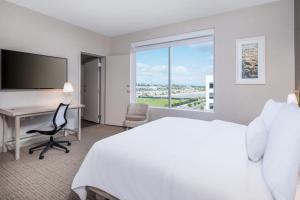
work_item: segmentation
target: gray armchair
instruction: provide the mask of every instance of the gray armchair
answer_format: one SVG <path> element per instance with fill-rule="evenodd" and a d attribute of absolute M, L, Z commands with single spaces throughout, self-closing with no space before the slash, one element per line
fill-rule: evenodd
<path fill-rule="evenodd" d="M 128 106 L 126 118 L 124 122 L 125 127 L 129 128 L 133 128 L 143 124 L 147 123 L 149 119 L 149 106 L 146 104 L 130 103 Z"/>

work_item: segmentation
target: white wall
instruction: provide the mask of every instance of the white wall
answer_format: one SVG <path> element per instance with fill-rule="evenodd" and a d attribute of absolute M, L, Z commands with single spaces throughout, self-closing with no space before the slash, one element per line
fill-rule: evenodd
<path fill-rule="evenodd" d="M 218 15 L 204 18 L 147 30 L 112 38 L 111 41 L 111 55 L 130 54 L 130 44 L 134 42 L 200 30 L 215 28 L 215 113 L 188 111 L 184 112 L 176 110 L 164 109 L 151 109 L 151 116 L 153 120 L 164 116 L 180 116 L 208 120 L 215 119 L 219 119 L 243 123 L 247 123 L 258 115 L 267 99 L 271 98 L 281 101 L 285 101 L 287 94 L 293 89 L 295 84 L 294 44 L 294 13 L 293 0 L 282 0 L 273 3 Z M 236 85 L 235 82 L 235 39 L 266 35 L 266 85 Z"/>
<path fill-rule="evenodd" d="M 80 56 L 81 52 L 85 52 L 98 55 L 107 55 L 109 50 L 109 38 L 100 35 L 60 21 L 26 9 L 17 6 L 0 0 L 0 48 L 48 55 L 68 58 L 68 78 L 70 82 L 72 82 L 75 92 L 74 93 L 74 101 L 79 101 L 80 77 Z M 10 107 L 34 105 L 38 105 L 58 103 L 62 100 L 62 94 L 61 90 L 48 90 L 44 91 L 0 91 L 0 107 Z M 31 126 L 25 126 L 22 132 L 31 127 L 33 127 L 41 121 L 37 119 L 35 123 L 31 121 L 23 121 L 20 123 Z M 2 132 L 2 121 L 1 119 L 0 129 Z M 0 141 L 2 141 L 2 134 L 0 131 Z M 73 112 L 73 120 L 70 121 L 74 121 L 75 114 Z M 44 118 L 46 121 L 48 118 Z"/>
<path fill-rule="evenodd" d="M 295 1 L 295 79 L 296 89 L 299 90 L 300 90 L 300 2 L 296 0 Z"/>

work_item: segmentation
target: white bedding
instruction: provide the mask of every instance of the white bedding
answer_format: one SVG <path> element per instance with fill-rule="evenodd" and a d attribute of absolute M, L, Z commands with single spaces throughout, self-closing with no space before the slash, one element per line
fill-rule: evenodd
<path fill-rule="evenodd" d="M 82 199 L 86 198 L 85 186 L 92 186 L 100 189 L 122 200 L 228 200 L 272 200 L 271 195 L 264 182 L 261 170 L 261 162 L 255 163 L 248 161 L 245 145 L 245 126 L 222 121 L 214 121 L 210 122 L 180 118 L 164 118 L 96 142 L 87 155 L 73 181 L 72 188 Z"/>

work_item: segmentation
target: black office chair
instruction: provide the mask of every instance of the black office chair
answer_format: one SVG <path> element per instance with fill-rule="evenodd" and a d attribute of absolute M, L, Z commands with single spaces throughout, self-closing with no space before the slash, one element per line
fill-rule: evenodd
<path fill-rule="evenodd" d="M 62 130 L 62 128 L 66 126 L 67 123 L 66 114 L 69 105 L 67 104 L 60 103 L 54 115 L 51 125 L 44 130 L 31 130 L 26 132 L 27 134 L 38 133 L 45 135 L 49 135 L 51 139 L 47 142 L 34 147 L 29 149 L 29 154 L 31 154 L 36 150 L 40 148 L 45 146 L 45 147 L 42 151 L 39 156 L 39 160 L 44 158 L 44 154 L 49 150 L 49 146 L 51 148 L 54 146 L 65 150 L 65 153 L 69 153 L 69 150 L 64 146 L 60 144 L 66 144 L 69 146 L 72 144 L 68 141 L 54 141 L 53 136 L 55 134 Z"/>

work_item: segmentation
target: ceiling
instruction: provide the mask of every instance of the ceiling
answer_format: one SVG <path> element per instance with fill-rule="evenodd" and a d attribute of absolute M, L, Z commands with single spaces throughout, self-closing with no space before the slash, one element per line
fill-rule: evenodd
<path fill-rule="evenodd" d="M 138 31 L 169 24 L 176 23 L 188 20 L 216 14 L 224 12 L 243 8 L 268 3 L 276 0 L 6 0 L 8 1 L 41 13 L 81 27 L 110 37 Z"/>

